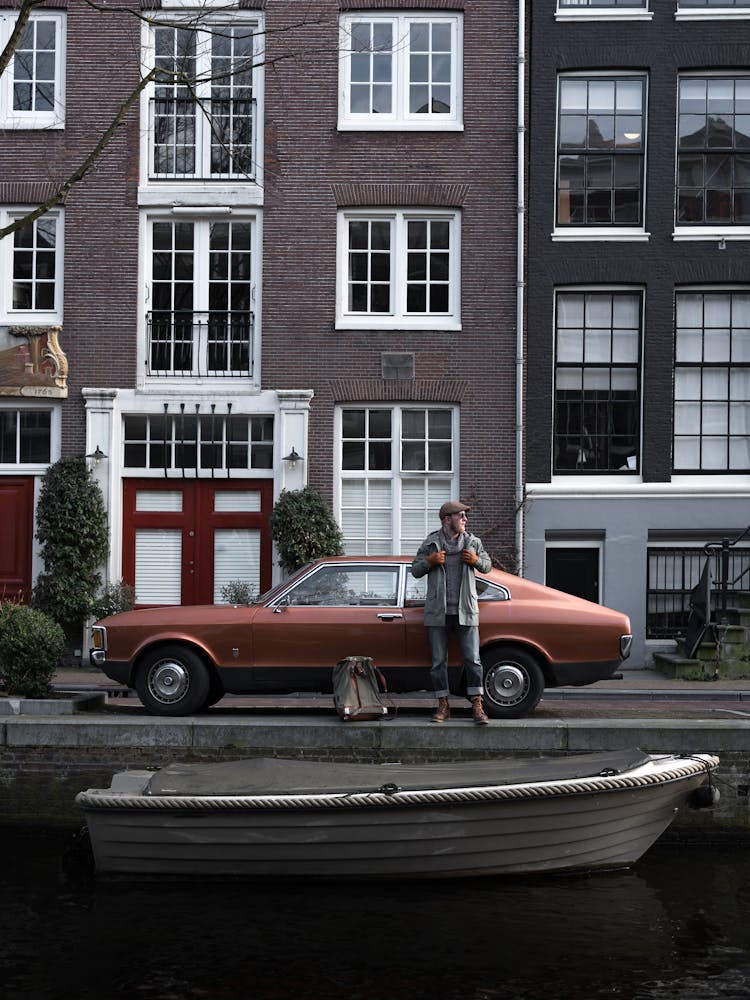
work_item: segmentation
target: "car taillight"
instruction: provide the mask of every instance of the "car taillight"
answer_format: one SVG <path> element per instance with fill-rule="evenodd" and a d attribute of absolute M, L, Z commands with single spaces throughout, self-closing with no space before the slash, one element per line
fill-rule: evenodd
<path fill-rule="evenodd" d="M 620 651 L 622 659 L 628 658 L 630 654 L 632 643 L 632 635 L 627 634 L 620 637 Z"/>

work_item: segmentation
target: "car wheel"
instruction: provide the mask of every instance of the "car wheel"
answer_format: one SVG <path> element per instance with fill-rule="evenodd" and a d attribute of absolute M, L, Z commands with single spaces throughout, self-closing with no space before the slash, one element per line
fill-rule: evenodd
<path fill-rule="evenodd" d="M 140 665 L 136 675 L 136 690 L 144 706 L 154 714 L 178 716 L 192 714 L 204 706 L 211 690 L 210 676 L 206 667 L 199 655 L 187 647 L 175 645 L 162 647 L 147 655 Z"/>
<path fill-rule="evenodd" d="M 529 653 L 520 649 L 494 648 L 482 653 L 482 659 L 484 670 L 484 704 L 487 714 L 494 718 L 519 718 L 531 713 L 540 700 L 544 689 L 544 676 L 536 659 Z"/>
<path fill-rule="evenodd" d="M 213 674 L 210 679 L 209 693 L 202 707 L 207 709 L 220 701 L 226 693 L 223 685 L 217 675 Z"/>

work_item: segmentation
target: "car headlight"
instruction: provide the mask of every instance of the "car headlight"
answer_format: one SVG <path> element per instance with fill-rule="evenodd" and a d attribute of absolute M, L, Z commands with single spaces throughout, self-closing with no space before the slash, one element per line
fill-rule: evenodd
<path fill-rule="evenodd" d="M 106 651 L 107 646 L 106 639 L 106 628 L 103 626 L 94 626 L 92 629 L 92 648 L 95 650 Z"/>
<path fill-rule="evenodd" d="M 632 641 L 632 635 L 629 634 L 620 636 L 620 651 L 622 659 L 625 659 L 629 657 L 631 651 Z"/>

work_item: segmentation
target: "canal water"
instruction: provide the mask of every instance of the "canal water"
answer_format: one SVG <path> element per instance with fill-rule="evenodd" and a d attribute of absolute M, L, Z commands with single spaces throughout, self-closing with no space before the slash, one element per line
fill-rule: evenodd
<path fill-rule="evenodd" d="M 70 835 L 36 837 L 0 830 L 0 997 L 4 1000 L 111 1000 L 454 1000 L 747 1000 L 750 996 L 750 850 L 744 845 L 725 848 L 657 845 L 631 871 L 564 878 L 498 879 L 380 884 L 209 884 L 97 883 L 65 875 L 61 861 Z"/>

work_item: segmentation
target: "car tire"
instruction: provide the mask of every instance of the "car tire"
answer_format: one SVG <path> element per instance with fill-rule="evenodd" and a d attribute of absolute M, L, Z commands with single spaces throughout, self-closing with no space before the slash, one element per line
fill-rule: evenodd
<path fill-rule="evenodd" d="M 226 692 L 222 683 L 217 675 L 213 674 L 210 678 L 210 685 L 208 695 L 202 707 L 205 709 L 209 708 L 216 704 L 224 697 Z"/>
<path fill-rule="evenodd" d="M 161 647 L 146 655 L 139 665 L 136 676 L 136 690 L 141 701 L 149 712 L 160 715 L 181 716 L 195 713 L 204 706 L 211 693 L 211 678 L 204 662 L 196 652 L 185 646 L 174 645 Z"/>
<path fill-rule="evenodd" d="M 542 696 L 545 684 L 543 673 L 535 657 L 524 650 L 513 648 L 494 647 L 482 653 L 481 657 L 484 670 L 484 692 L 483 703 L 487 714 L 493 718 L 519 718 L 530 714 L 538 704 Z"/>

